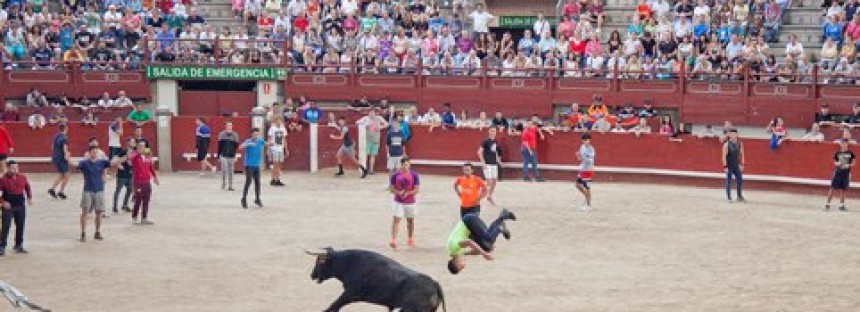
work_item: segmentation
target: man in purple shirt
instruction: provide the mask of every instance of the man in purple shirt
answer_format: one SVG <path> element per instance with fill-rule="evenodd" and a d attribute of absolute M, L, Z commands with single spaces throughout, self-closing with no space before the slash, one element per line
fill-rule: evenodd
<path fill-rule="evenodd" d="M 469 32 L 464 30 L 459 38 L 457 39 L 456 44 L 461 53 L 467 53 L 473 48 L 474 42 L 471 37 L 469 33 Z"/>
<path fill-rule="evenodd" d="M 410 247 L 416 247 L 413 236 L 414 232 L 414 225 L 415 205 L 416 201 L 415 196 L 419 191 L 419 179 L 418 175 L 410 170 L 411 164 L 410 160 L 405 157 L 400 160 L 400 168 L 390 179 L 389 191 L 394 195 L 393 215 L 393 221 L 391 229 L 391 239 L 389 243 L 390 248 L 397 249 L 397 235 L 400 221 L 404 216 L 407 220 L 408 239 L 406 244 Z"/>

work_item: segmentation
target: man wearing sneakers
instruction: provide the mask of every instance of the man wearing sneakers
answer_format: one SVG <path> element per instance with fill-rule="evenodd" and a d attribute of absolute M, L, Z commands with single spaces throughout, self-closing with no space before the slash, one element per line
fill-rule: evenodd
<path fill-rule="evenodd" d="M 95 233 L 94 238 L 101 241 L 103 238 L 100 232 L 102 215 L 104 211 L 104 171 L 108 168 L 118 163 L 120 159 L 115 159 L 111 161 L 99 158 L 99 151 L 98 147 L 90 146 L 87 154 L 87 158 L 80 161 L 77 165 L 84 177 L 84 186 L 81 203 L 80 225 L 81 231 L 80 242 L 86 241 L 86 222 L 90 212 L 95 212 Z"/>
<path fill-rule="evenodd" d="M 260 197 L 260 168 L 263 155 L 263 151 L 267 144 L 264 139 L 260 137 L 260 130 L 254 127 L 251 131 L 251 137 L 243 142 L 238 148 L 244 149 L 244 162 L 245 180 L 241 202 L 242 207 L 247 209 L 247 196 L 251 183 L 254 182 L 255 194 L 255 202 L 259 207 L 263 207 Z"/>
<path fill-rule="evenodd" d="M 576 182 L 576 187 L 583 195 L 585 199 L 585 202 L 582 207 L 583 210 L 587 210 L 591 208 L 591 191 L 590 186 L 594 173 L 594 163 L 596 155 L 595 149 L 591 144 L 591 134 L 586 133 L 581 136 L 582 143 L 578 152 L 577 156 L 580 162 L 580 170 L 579 170 Z"/>
<path fill-rule="evenodd" d="M 2 229 L 0 229 L 0 256 L 4 255 L 7 244 L 7 240 L 13 221 L 15 225 L 15 238 L 13 250 L 18 253 L 27 253 L 23 245 L 26 211 L 26 205 L 32 205 L 32 194 L 30 185 L 26 177 L 20 173 L 18 165 L 15 161 L 8 161 L 8 171 L 4 173 L 0 181 L 0 192 L 2 192 L 2 198 L 0 198 L 0 210 L 2 210 Z"/>
<path fill-rule="evenodd" d="M 365 178 L 368 173 L 367 169 L 356 159 L 354 142 L 351 137 L 348 126 L 346 124 L 344 117 L 340 116 L 337 121 L 337 134 L 331 134 L 330 138 L 334 140 L 342 140 L 342 144 L 337 151 L 336 156 L 338 167 L 338 171 L 335 175 L 340 176 L 344 175 L 343 164 L 343 158 L 346 157 L 358 166 L 362 173 L 361 177 Z"/>
<path fill-rule="evenodd" d="M 275 186 L 284 186 L 280 179 L 281 171 L 283 163 L 288 153 L 286 137 L 287 135 L 287 129 L 283 122 L 283 119 L 279 116 L 275 116 L 269 128 L 268 133 L 268 141 L 270 146 L 269 150 L 270 158 L 272 165 L 271 178 L 270 185 Z"/>
<path fill-rule="evenodd" d="M 132 191 L 132 166 L 128 156 L 136 151 L 137 142 L 134 138 L 129 138 L 126 143 L 127 147 L 125 150 L 121 149 L 113 153 L 112 159 L 115 157 L 122 160 L 118 165 L 116 178 L 116 186 L 113 198 L 113 212 L 118 214 L 118 203 L 121 191 L 124 187 L 125 193 L 122 204 L 122 210 L 129 213 L 131 210 L 128 206 L 129 199 Z"/>
<path fill-rule="evenodd" d="M 732 180 L 732 176 L 736 180 L 737 196 L 737 202 L 745 202 L 745 199 L 742 194 L 742 185 L 743 183 L 742 172 L 744 168 L 745 155 L 742 143 L 739 141 L 737 129 L 729 129 L 728 138 L 723 145 L 722 156 L 723 167 L 726 174 L 725 187 L 727 198 L 730 203 L 732 202 L 731 190 Z"/>
<path fill-rule="evenodd" d="M 496 205 L 492 197 L 498 180 L 501 160 L 501 152 L 496 141 L 497 129 L 491 127 L 488 131 L 488 138 L 483 141 L 478 151 L 478 155 L 483 167 L 484 178 L 486 181 L 488 188 L 488 192 L 487 199 L 491 204 Z"/>
<path fill-rule="evenodd" d="M 388 245 L 392 248 L 397 248 L 397 237 L 400 221 L 405 217 L 407 221 L 408 240 L 406 244 L 410 247 L 415 247 L 414 236 L 414 222 L 416 199 L 415 197 L 419 191 L 419 178 L 417 174 L 411 170 L 411 163 L 407 158 L 403 158 L 399 169 L 390 179 L 389 191 L 394 195 L 393 218 L 391 229 L 391 239 Z"/>
<path fill-rule="evenodd" d="M 154 224 L 148 218 L 149 205 L 152 192 L 151 180 L 157 185 L 159 185 L 159 181 L 154 165 L 150 149 L 141 142 L 137 146 L 135 151 L 131 157 L 133 179 L 134 197 L 134 208 L 132 213 L 133 223 L 137 224 L 139 212 L 141 216 L 140 225 L 149 225 Z"/>
<path fill-rule="evenodd" d="M 401 124 L 396 122 L 391 124 L 386 136 L 387 162 L 387 167 L 390 175 L 394 175 L 398 170 L 401 164 L 401 161 L 404 157 L 404 147 L 405 137 L 404 133 L 401 129 Z"/>
<path fill-rule="evenodd" d="M 848 189 L 850 180 L 851 169 L 855 164 L 855 155 L 849 148 L 849 142 L 846 138 L 839 141 L 840 149 L 834 155 L 833 159 L 835 167 L 827 200 L 825 210 L 829 210 L 831 201 L 833 197 L 834 190 L 838 190 L 840 193 L 840 203 L 839 210 L 846 211 L 845 202 L 845 191 Z"/>
<path fill-rule="evenodd" d="M 59 131 L 54 137 L 52 141 L 52 162 L 59 174 L 58 178 L 54 182 L 48 192 L 50 196 L 54 198 L 66 199 L 67 197 L 64 193 L 65 188 L 68 183 L 70 168 L 71 156 L 68 147 L 67 125 L 63 124 L 58 125 Z M 54 191 L 59 185 L 59 192 Z"/>
<path fill-rule="evenodd" d="M 495 221 L 492 222 L 488 229 L 486 225 L 477 214 L 468 214 L 462 217 L 450 234 L 448 239 L 447 248 L 450 258 L 448 262 L 448 269 L 451 274 L 457 274 L 465 268 L 465 255 L 481 255 L 487 260 L 493 260 L 492 252 L 494 248 L 494 244 L 499 234 L 502 234 L 508 241 L 511 235 L 505 224 L 506 220 L 516 221 L 515 215 L 506 209 L 503 209 Z"/>
<path fill-rule="evenodd" d="M 377 108 L 371 108 L 368 114 L 357 121 L 357 125 L 367 127 L 367 144 L 365 153 L 368 157 L 368 162 L 367 166 L 369 174 L 374 174 L 376 156 L 378 155 L 381 138 L 381 130 L 388 127 L 388 122 L 382 117 L 377 115 Z"/>
<path fill-rule="evenodd" d="M 224 126 L 224 130 L 219 133 L 218 139 L 217 156 L 220 160 L 222 172 L 222 183 L 221 188 L 233 191 L 233 179 L 235 168 L 236 152 L 239 146 L 239 136 L 233 129 L 232 122 L 227 121 Z"/>
<path fill-rule="evenodd" d="M 480 214 L 480 202 L 487 194 L 487 190 L 486 183 L 480 178 L 473 175 L 473 168 L 470 162 L 463 165 L 463 175 L 455 180 L 454 186 L 454 190 L 461 202 L 461 208 L 460 212 L 462 217 L 468 214 Z"/>

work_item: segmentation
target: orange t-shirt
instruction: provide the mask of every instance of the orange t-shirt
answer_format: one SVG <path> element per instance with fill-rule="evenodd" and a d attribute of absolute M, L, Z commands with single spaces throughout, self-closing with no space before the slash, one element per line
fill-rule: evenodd
<path fill-rule="evenodd" d="M 471 208 L 479 205 L 482 191 L 482 188 L 486 187 L 486 183 L 479 177 L 473 175 L 470 177 L 461 176 L 455 181 L 460 193 L 461 208 Z"/>

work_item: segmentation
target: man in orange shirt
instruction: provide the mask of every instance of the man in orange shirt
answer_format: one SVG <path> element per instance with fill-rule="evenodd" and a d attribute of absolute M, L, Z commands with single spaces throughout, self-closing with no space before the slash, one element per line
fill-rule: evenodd
<path fill-rule="evenodd" d="M 463 175 L 456 180 L 454 184 L 454 190 L 461 202 L 461 217 L 462 217 L 468 214 L 480 215 L 480 202 L 487 194 L 487 187 L 485 182 L 480 178 L 473 175 L 472 163 L 465 163 L 463 166 Z"/>

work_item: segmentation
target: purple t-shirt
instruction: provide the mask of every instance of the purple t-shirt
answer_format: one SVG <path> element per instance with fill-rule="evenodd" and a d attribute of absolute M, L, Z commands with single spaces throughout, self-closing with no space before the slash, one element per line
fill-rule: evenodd
<path fill-rule="evenodd" d="M 472 48 L 473 44 L 473 40 L 469 38 L 466 38 L 462 37 L 457 40 L 457 45 L 459 49 L 462 53 L 468 53 Z"/>
<path fill-rule="evenodd" d="M 405 174 L 401 171 L 397 171 L 390 179 L 390 184 L 394 190 L 399 191 L 413 191 L 415 187 L 419 185 L 419 178 L 417 174 L 411 171 Z M 395 195 L 394 199 L 396 203 L 409 204 L 414 204 L 416 200 L 414 194 L 405 196 L 401 195 Z"/>

